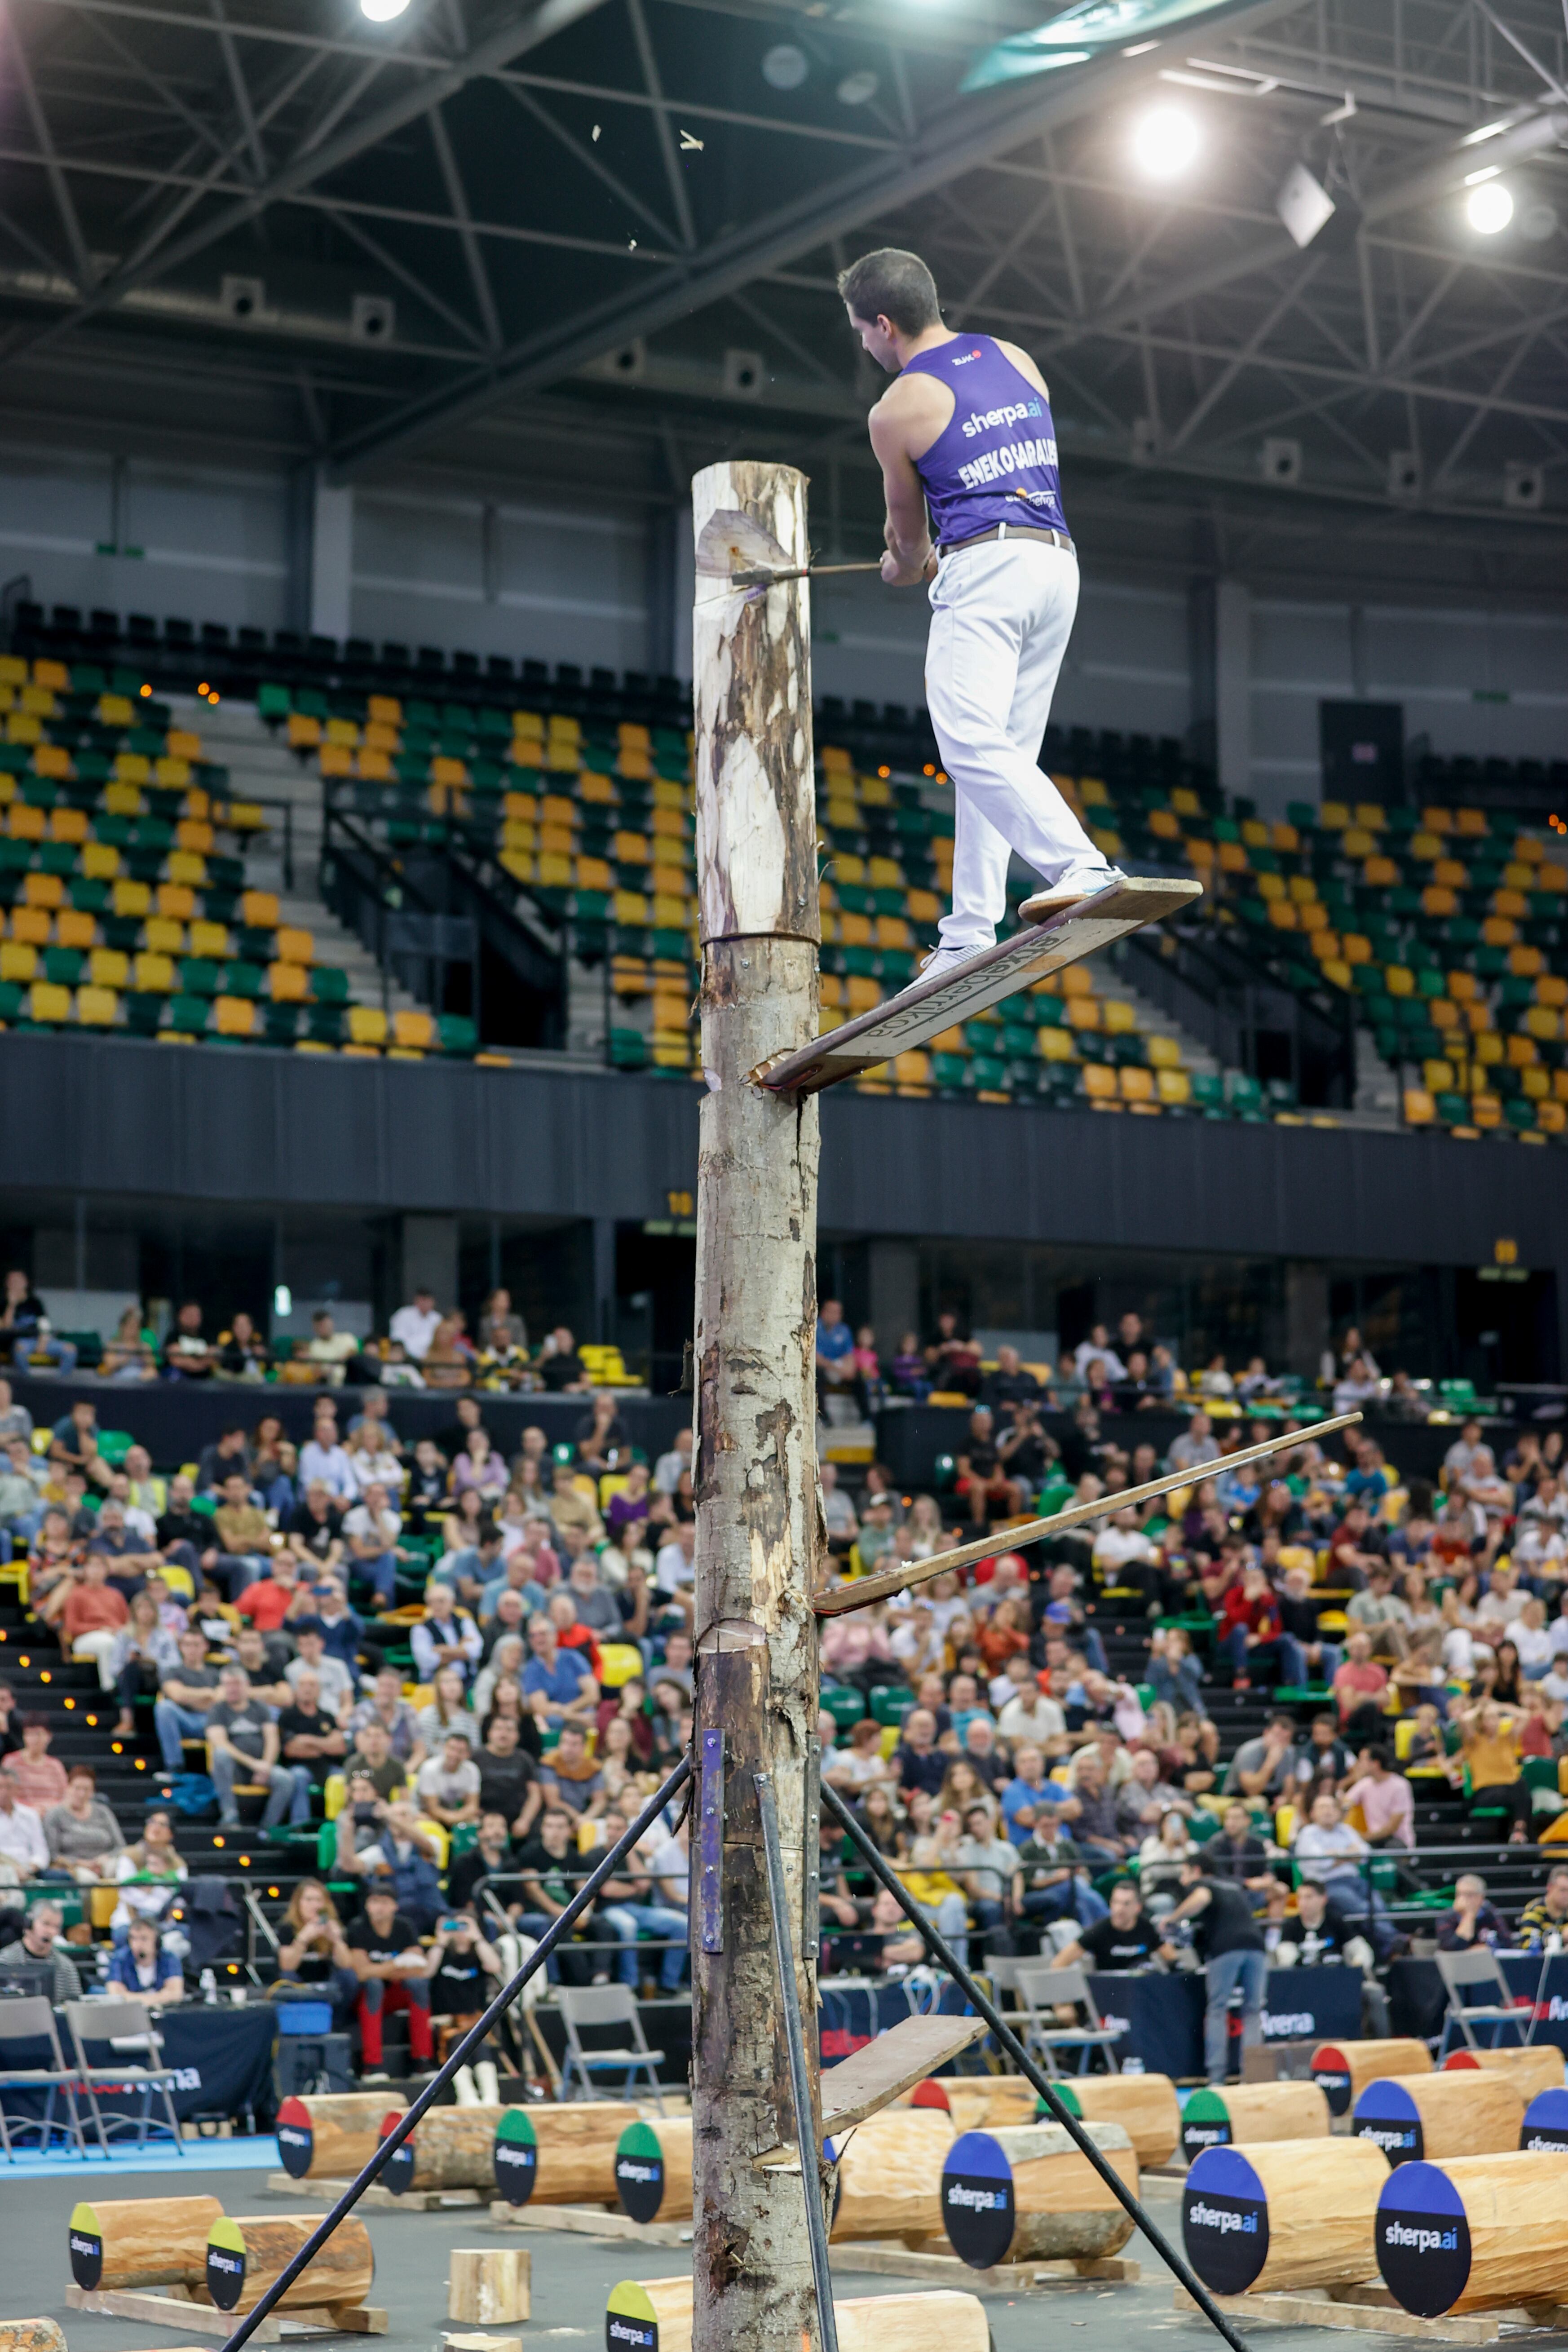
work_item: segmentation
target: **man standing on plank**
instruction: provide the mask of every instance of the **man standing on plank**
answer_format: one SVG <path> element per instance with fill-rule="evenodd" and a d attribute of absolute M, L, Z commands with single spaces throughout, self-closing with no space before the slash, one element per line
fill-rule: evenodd
<path fill-rule="evenodd" d="M 870 440 L 883 472 L 887 509 L 882 579 L 892 586 L 929 581 L 932 618 L 926 660 L 926 697 L 945 770 L 955 784 L 956 824 L 952 910 L 940 923 L 941 943 L 921 969 L 921 981 L 945 976 L 994 940 L 1005 908 L 1010 848 L 1043 877 L 1047 887 L 1019 909 L 1026 920 L 1041 920 L 1124 878 L 1097 850 L 1037 760 L 1079 600 L 1079 568 L 1061 505 L 1057 445 L 1046 384 L 1031 359 L 1017 346 L 942 326 L 933 277 L 919 256 L 889 247 L 867 255 L 840 275 L 838 288 L 862 346 L 896 381 L 869 415 Z"/>

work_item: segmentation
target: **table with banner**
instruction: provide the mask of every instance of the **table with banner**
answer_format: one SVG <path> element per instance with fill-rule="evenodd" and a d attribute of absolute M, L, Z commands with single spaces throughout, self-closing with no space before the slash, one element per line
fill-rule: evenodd
<path fill-rule="evenodd" d="M 1144 2069 L 1184 2080 L 1202 2076 L 1205 1986 L 1203 1973 L 1149 1971 L 1091 1973 L 1089 1988 L 1105 2023 L 1124 2028 L 1115 2053 L 1119 2063 L 1140 2062 Z M 912 2011 L 932 2010 L 961 2013 L 965 2004 L 958 1988 L 944 1979 L 932 1983 L 924 1970 L 889 1980 L 825 1979 L 821 1987 L 820 2032 L 823 2066 L 837 2063 Z M 1263 2000 L 1265 2041 L 1360 2038 L 1361 2032 L 1361 1972 L 1343 1966 L 1270 1969 Z M 1233 2032 L 1239 2038 L 1240 2011 L 1233 2015 Z"/>
<path fill-rule="evenodd" d="M 1528 2036 L 1532 2042 L 1551 2042 L 1568 2052 L 1568 1954 L 1503 1952 L 1497 1954 L 1512 1999 L 1521 2003 L 1521 2031 L 1482 2024 L 1473 2029 L 1479 2042 L 1513 2044 Z M 1387 1986 L 1392 2032 L 1432 2040 L 1443 2033 L 1447 1998 L 1436 1961 L 1428 1959 L 1396 1959 L 1389 1969 Z M 1492 1998 L 1485 1986 L 1475 1988 L 1476 2000 Z M 1457 2027 L 1447 2034 L 1450 2049 L 1461 2039 Z"/>
<path fill-rule="evenodd" d="M 273 2108 L 272 2060 L 276 2021 L 271 2004 L 258 2000 L 242 2005 L 184 2003 L 158 2014 L 164 2062 L 174 2075 L 173 2098 L 176 2117 L 182 2122 L 200 2116 L 269 2120 Z M 11 2124 L 42 2118 L 47 2094 L 6 2087 L 3 2095 L 5 2114 Z M 143 2108 L 140 2090 L 119 2093 L 100 2087 L 97 2099 L 105 2117 L 139 2119 Z M 47 2042 L 5 2041 L 4 2053 L 6 2064 L 19 2068 L 47 2065 L 49 2057 Z M 116 2054 L 113 2046 L 89 2042 L 88 2059 L 95 2066 L 112 2066 Z M 119 2053 L 131 2066 L 146 2063 L 144 2050 Z M 164 2117 L 162 2099 L 154 2096 L 150 2110 L 154 2125 Z M 64 2114 L 64 2098 L 57 2092 L 54 2109 L 57 2124 Z M 91 2120 L 79 2095 L 85 2127 L 91 2144 Z M 0 2037 L 5 2033 L 5 2003 L 0 2000 Z M 62 2048 L 69 2049 L 63 2021 L 59 2021 Z M 126 2137 L 122 2128 L 110 2136 L 119 2141 Z"/>

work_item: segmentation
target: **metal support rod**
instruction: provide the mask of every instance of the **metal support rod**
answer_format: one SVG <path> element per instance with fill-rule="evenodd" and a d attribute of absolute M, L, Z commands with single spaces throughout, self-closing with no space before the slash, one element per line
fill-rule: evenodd
<path fill-rule="evenodd" d="M 565 1907 L 552 1921 L 532 1952 L 471 2028 L 453 2048 L 445 2063 L 422 2090 L 353 2182 L 226 2340 L 221 2352 L 239 2352 L 289 2287 L 314 2258 L 419 2122 L 437 2097 L 499 2022 L 527 1982 L 543 1965 L 627 1853 L 654 1825 L 666 1803 L 680 1790 L 691 1772 L 689 1754 L 682 1759 L 637 1818 L 604 1856 Z"/>
<path fill-rule="evenodd" d="M 758 1799 L 774 1944 L 780 1979 L 798 2155 L 819 2324 L 821 2352 L 837 2352 L 827 2234 L 804 2034 L 795 1969 L 795 1958 L 774 1791 L 770 1773 L 753 1774 Z"/>
<path fill-rule="evenodd" d="M 823 1782 L 822 1802 L 858 1848 L 865 1864 L 882 1887 L 892 1895 L 924 1942 L 933 1959 L 952 1977 L 975 2011 L 984 2017 L 1002 2047 L 1046 2104 L 1181 2284 L 1233 2352 L 1251 2352 L 1202 2282 L 1104 2157 L 1079 2118 L 1073 2115 L 999 2011 L 914 1901 L 831 1784 Z"/>

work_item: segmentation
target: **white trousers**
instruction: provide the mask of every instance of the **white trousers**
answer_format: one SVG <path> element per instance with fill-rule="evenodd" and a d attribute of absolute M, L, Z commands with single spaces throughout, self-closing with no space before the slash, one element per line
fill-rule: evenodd
<path fill-rule="evenodd" d="M 976 543 L 944 559 L 928 593 L 932 613 L 924 674 L 928 705 L 944 769 L 955 786 L 956 821 L 952 911 L 940 923 L 942 946 L 969 950 L 991 944 L 1005 910 L 1008 856 L 1013 850 L 1049 885 L 1077 867 L 1104 868 L 1105 861 L 1037 761 L 1076 612 L 1079 584 L 1076 556 L 1044 541 L 1017 539 Z"/>

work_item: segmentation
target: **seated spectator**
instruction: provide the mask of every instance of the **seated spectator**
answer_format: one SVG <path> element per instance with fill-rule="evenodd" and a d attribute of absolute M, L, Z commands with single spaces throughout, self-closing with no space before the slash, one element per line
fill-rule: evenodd
<path fill-rule="evenodd" d="M 1157 1918 L 1181 1900 L 1184 1867 L 1198 1850 L 1184 1816 L 1173 1810 L 1162 1815 L 1158 1828 L 1145 1835 L 1136 1855 L 1138 1889 L 1143 1905 L 1151 1918 Z"/>
<path fill-rule="evenodd" d="M 658 1975 L 645 1985 L 645 1998 L 659 1993 L 668 1998 L 679 1990 L 688 1955 L 689 1920 L 686 1909 L 658 1900 L 653 1873 L 637 1849 L 619 1874 L 605 1881 L 602 1892 L 601 1925 L 621 1942 L 616 1970 L 620 1982 L 636 1990 L 639 1980 L 638 1938 L 645 1935 L 665 1948 L 658 1951 Z M 604 1826 L 606 1841 L 613 1845 L 629 1825 L 624 1813 L 606 1812 Z"/>
<path fill-rule="evenodd" d="M 97 1796 L 96 1776 L 90 1765 L 78 1763 L 70 1766 L 64 1799 L 43 1812 L 42 1826 L 48 1851 L 51 1868 L 82 1883 L 115 1878 L 125 1843 L 113 1811 Z"/>
<path fill-rule="evenodd" d="M 852 1726 L 847 1748 L 838 1751 L 829 1764 L 825 1754 L 823 1778 L 852 1804 L 874 1787 L 891 1789 L 897 1785 L 897 1769 L 893 1759 L 881 1752 L 881 1727 L 868 1717 Z"/>
<path fill-rule="evenodd" d="M 474 1681 L 472 1697 L 474 1721 L 482 1727 L 498 1707 L 507 1704 L 516 1708 L 527 1735 L 531 1753 L 539 1754 L 542 1745 L 541 1726 L 524 1693 L 521 1677 L 527 1654 L 526 1639 L 513 1634 L 503 1634 L 495 1643 L 489 1659 Z"/>
<path fill-rule="evenodd" d="M 1352 1633 L 1346 1645 L 1346 1657 L 1335 1673 L 1331 1685 L 1340 1713 L 1342 1729 L 1352 1738 L 1374 1738 L 1383 1720 L 1383 1700 L 1388 1685 L 1387 1671 L 1372 1661 L 1372 1638 L 1363 1631 Z"/>
<path fill-rule="evenodd" d="M 237 1827 L 240 1818 L 234 1790 L 239 1782 L 264 1786 L 268 1792 L 261 1825 L 268 1830 L 288 1818 L 293 1825 L 309 1822 L 312 1774 L 306 1764 L 286 1765 L 280 1761 L 278 1722 L 274 1710 L 257 1698 L 244 1667 L 231 1664 L 221 1670 L 218 1696 L 206 1713 L 207 1765 L 217 1793 L 220 1819 L 226 1827 Z"/>
<path fill-rule="evenodd" d="M 561 1724 L 572 1718 L 584 1723 L 595 1714 L 599 1698 L 598 1685 L 581 1653 L 560 1646 L 556 1628 L 549 1612 L 537 1612 L 528 1622 L 529 1656 L 521 1675 L 522 1691 L 528 1706 L 542 1727 L 546 1723 Z"/>
<path fill-rule="evenodd" d="M 163 1349 L 165 1376 L 171 1379 L 191 1381 L 210 1379 L 218 1368 L 217 1351 L 202 1333 L 203 1311 L 198 1302 L 189 1301 L 181 1306 Z"/>
<path fill-rule="evenodd" d="M 1458 1710 L 1460 1747 L 1457 1763 L 1469 1773 L 1468 1805 L 1472 1815 L 1482 1811 L 1505 1811 L 1511 1820 L 1510 1843 L 1528 1843 L 1532 1818 L 1531 1790 L 1524 1780 L 1517 1721 L 1489 1701 Z"/>
<path fill-rule="evenodd" d="M 573 1560 L 565 1580 L 577 1623 L 602 1639 L 613 1641 L 622 1639 L 623 1617 L 617 1596 L 602 1582 L 596 1559 L 591 1551 L 582 1550 Z"/>
<path fill-rule="evenodd" d="M 78 1351 L 74 1344 L 53 1336 L 43 1303 L 33 1291 L 27 1276 L 19 1269 L 12 1269 L 5 1276 L 4 1297 L 0 1303 L 0 1347 L 12 1363 L 24 1370 L 35 1359 L 53 1365 L 61 1374 L 68 1374 L 76 1369 Z"/>
<path fill-rule="evenodd" d="M 941 1791 L 947 1769 L 947 1759 L 936 1746 L 937 1725 L 930 1711 L 917 1706 L 905 1718 L 892 1760 L 897 1768 L 900 1787 L 907 1798 L 913 1790 L 923 1790 L 933 1797 Z"/>
<path fill-rule="evenodd" d="M 1568 1865 L 1559 1864 L 1549 1870 L 1543 1893 L 1532 1898 L 1522 1909 L 1519 1922 L 1519 1943 L 1525 1950 L 1542 1951 L 1550 1948 L 1552 1937 L 1557 1937 L 1559 1946 L 1568 1945 Z"/>
<path fill-rule="evenodd" d="M 1081 1748 L 1075 1759 L 1073 1784 L 1079 1809 L 1074 1826 L 1075 1842 L 1100 1864 L 1121 1862 L 1138 1841 L 1126 1833 L 1099 1753 Z"/>
<path fill-rule="evenodd" d="M 374 1669 L 380 1664 L 380 1654 L 364 1641 L 364 1625 L 357 1614 L 349 1608 L 342 1584 L 335 1576 L 318 1573 L 315 1588 L 316 1606 L 314 1615 L 293 1620 L 293 1635 L 298 1647 L 309 1628 L 321 1633 L 325 1654 L 341 1660 L 353 1677 L 362 1648 Z"/>
<path fill-rule="evenodd" d="M 337 1503 L 345 1507 L 356 1501 L 358 1490 L 349 1455 L 340 1438 L 335 1409 L 331 1400 L 324 1397 L 317 1401 L 311 1436 L 300 1452 L 300 1476 L 308 1495 L 312 1485 L 321 1484 Z"/>
<path fill-rule="evenodd" d="M 1269 1847 L 1254 1830 L 1250 1808 L 1237 1801 L 1225 1808 L 1220 1833 L 1208 1841 L 1204 1852 L 1212 1859 L 1214 1874 L 1232 1880 L 1256 1893 L 1266 1893 L 1274 1881 L 1269 1865 Z"/>
<path fill-rule="evenodd" d="M 42 1525 L 46 1506 L 43 1495 L 50 1478 L 47 1465 L 33 1454 L 28 1439 L 18 1433 L 6 1440 L 5 1447 L 5 1467 L 0 1473 L 0 1555 L 8 1559 L 26 1548 Z"/>
<path fill-rule="evenodd" d="M 1482 1946 L 1493 1948 L 1509 1945 L 1511 1941 L 1505 1920 L 1489 1899 L 1486 1879 L 1478 1873 L 1464 1873 L 1457 1879 L 1453 1906 L 1436 1919 L 1436 1935 L 1439 1949 L 1449 1951 L 1471 1950 Z"/>
<path fill-rule="evenodd" d="M 971 1415 L 969 1430 L 957 1458 L 956 1492 L 967 1501 L 971 1521 L 977 1527 L 987 1525 L 993 1518 L 1018 1515 L 1027 1507 L 1027 1498 L 1020 1485 L 1005 1472 L 994 1439 L 993 1416 L 987 1409 L 978 1406 Z"/>
<path fill-rule="evenodd" d="M 365 1888 L 362 1911 L 349 1928 L 346 1943 L 360 1988 L 359 2017 L 363 2081 L 374 2083 L 389 2080 L 383 2065 L 383 2021 L 386 2013 L 400 2010 L 407 2014 L 410 2049 L 416 2076 L 434 2072 L 428 1963 L 419 1943 L 419 1924 L 401 1911 L 394 1886 L 374 1883 Z"/>
<path fill-rule="evenodd" d="M 15 1965 L 31 1963 L 49 1966 L 53 1972 L 52 2000 L 57 2007 L 83 1999 L 83 1988 L 75 1965 L 58 1945 L 65 1927 L 61 1908 L 50 1900 L 33 1903 L 28 1909 L 19 1936 L 0 1947 L 0 1964 Z"/>
<path fill-rule="evenodd" d="M 377 1717 L 362 1724 L 342 1769 L 352 1797 L 355 1781 L 369 1781 L 372 1797 L 384 1806 L 405 1792 L 408 1768 L 394 1755 L 385 1727 Z M 368 1801 L 362 1796 L 357 1801 Z"/>
<path fill-rule="evenodd" d="M 187 1769 L 182 1744 L 184 1739 L 205 1740 L 209 1716 L 219 1696 L 220 1675 L 217 1667 L 207 1663 L 208 1645 L 205 1634 L 194 1626 L 178 1637 L 176 1661 L 161 1668 L 159 1694 L 154 1708 L 154 1727 L 164 1770 L 179 1774 Z"/>
<path fill-rule="evenodd" d="M 538 1370 L 544 1391 L 555 1394 L 585 1394 L 591 1392 L 592 1384 L 577 1349 L 574 1335 L 567 1327 L 558 1326 L 548 1335 L 542 1346 Z"/>
<path fill-rule="evenodd" d="M 1323 1886 L 1331 1896 L 1337 1891 L 1359 1897 L 1363 1886 L 1361 1866 L 1370 1851 L 1365 1839 L 1343 1821 L 1341 1805 L 1332 1792 L 1321 1787 L 1312 1800 L 1309 1818 L 1298 1827 L 1291 1850 L 1300 1874 Z"/>
<path fill-rule="evenodd" d="M 317 1990 L 331 2001 L 335 2030 L 346 2030 L 359 2004 L 360 1981 L 333 1898 L 321 1879 L 303 1878 L 293 1891 L 283 1920 L 277 1958 L 279 1983 Z"/>
<path fill-rule="evenodd" d="M 1268 1717 L 1263 1734 L 1241 1744 L 1234 1755 L 1225 1779 L 1225 1794 L 1237 1795 L 1247 1801 L 1279 1804 L 1290 1793 L 1298 1776 L 1295 1747 L 1296 1727 L 1294 1717 L 1282 1711 Z"/>
<path fill-rule="evenodd" d="M 304 1769 L 313 1789 L 321 1789 L 329 1776 L 338 1769 L 348 1750 L 348 1739 L 336 1717 L 322 1706 L 320 1678 L 306 1666 L 290 1687 L 289 1698 L 279 1710 L 277 1720 L 280 1763 L 298 1778 L 298 1769 Z"/>
<path fill-rule="evenodd" d="M 118 1995 L 160 2009 L 175 2005 L 185 1997 L 180 1959 L 163 1946 L 156 1922 L 137 1917 L 130 1923 L 124 1942 L 111 1951 L 107 1983 Z"/>
<path fill-rule="evenodd" d="M 442 1318 L 433 1289 L 422 1285 L 416 1287 L 411 1304 L 402 1307 L 394 1313 L 388 1327 L 389 1337 L 400 1345 L 408 1358 L 416 1364 L 422 1362 Z"/>
<path fill-rule="evenodd" d="M 87 1655 L 96 1664 L 100 1689 L 116 1688 L 114 1661 L 120 1636 L 129 1619 L 129 1607 L 122 1592 L 109 1582 L 110 1561 L 102 1552 L 89 1549 L 80 1570 L 74 1572 L 58 1617 L 61 1649 L 66 1660 Z"/>
<path fill-rule="evenodd" d="M 217 1370 L 226 1378 L 259 1381 L 265 1377 L 269 1362 L 269 1351 L 252 1318 L 242 1310 L 236 1314 L 229 1330 L 219 1333 L 216 1351 Z"/>
<path fill-rule="evenodd" d="M 14 1777 L 0 1770 L 0 1859 L 15 1874 L 16 1881 L 25 1885 L 40 1872 L 50 1868 L 49 1852 L 40 1816 L 34 1808 L 18 1801 Z"/>
<path fill-rule="evenodd" d="M 442 1907 L 437 1847 L 412 1801 L 401 1796 L 374 1801 L 369 1808 L 372 1818 L 366 1822 L 366 1800 L 354 1792 L 363 1779 L 358 1775 L 349 1790 L 353 1802 L 339 1817 L 337 1866 L 342 1873 L 391 1885 L 398 1906 L 422 1936 L 428 1932 Z M 354 1819 L 345 1826 L 345 1817 L 352 1810 Z"/>
<path fill-rule="evenodd" d="M 343 1384 L 347 1365 L 360 1355 L 360 1343 L 351 1333 L 338 1331 L 331 1311 L 322 1307 L 312 1313 L 310 1338 L 295 1343 L 294 1358 L 317 1369 L 320 1377 L 335 1388 Z"/>
<path fill-rule="evenodd" d="M 1137 1887 L 1123 1879 L 1111 1887 L 1107 1916 L 1087 1927 L 1080 1927 L 1078 1937 L 1057 1953 L 1056 1964 L 1062 1967 L 1079 1966 L 1096 1971 L 1115 1972 L 1148 1968 L 1155 1959 L 1174 1957 L 1163 1941 L 1161 1928 L 1144 1909 Z"/>
<path fill-rule="evenodd" d="M 819 1412 L 826 1414 L 826 1402 L 833 1398 L 853 1399 L 863 1414 L 866 1409 L 865 1391 L 853 1360 L 856 1347 L 854 1333 L 845 1318 L 841 1302 L 836 1299 L 824 1299 L 820 1305 L 816 1335 L 816 1381 Z"/>
<path fill-rule="evenodd" d="M 384 1422 L 362 1419 L 350 1429 L 345 1449 L 355 1489 L 362 1501 L 368 1499 L 372 1486 L 381 1486 L 390 1504 L 401 1496 L 404 1481 L 402 1467 Z"/>
<path fill-rule="evenodd" d="M 247 1587 L 268 1570 L 271 1553 L 273 1534 L 266 1517 L 251 1495 L 247 1473 L 236 1470 L 224 1476 L 211 1523 L 219 1547 L 215 1555 L 204 1556 L 203 1570 L 223 1586 L 231 1601 L 237 1601 Z"/>
<path fill-rule="evenodd" d="M 481 1883 L 510 1877 L 514 1874 L 515 1858 L 503 1810 L 482 1809 L 475 1843 L 452 1862 L 447 1877 L 447 1899 L 453 1913 L 479 1912 Z M 488 1889 L 491 1901 L 499 1902 L 512 1920 L 521 1911 L 512 1886 L 497 1885 Z"/>
<path fill-rule="evenodd" d="M 489 1434 L 481 1426 L 470 1431 L 466 1447 L 456 1455 L 451 1473 L 451 1487 L 454 1496 L 459 1498 L 470 1490 L 479 1495 L 482 1502 L 492 1509 L 508 1490 L 508 1473 L 504 1463 L 494 1451 Z"/>
<path fill-rule="evenodd" d="M 398 1562 L 416 1557 L 398 1545 L 403 1521 L 392 1504 L 387 1487 L 379 1481 L 373 1481 L 364 1491 L 363 1499 L 353 1504 L 342 1519 L 342 1530 L 352 1571 L 372 1586 L 376 1600 L 384 1610 L 395 1604 L 395 1583 Z"/>
<path fill-rule="evenodd" d="M 517 1924 L 522 1933 L 538 1938 L 564 1912 L 592 1864 L 575 1851 L 575 1815 L 563 1805 L 546 1803 L 534 1832 L 516 1857 L 522 1882 L 523 1908 Z M 597 1956 L 573 1951 L 569 1944 L 557 1947 L 546 1965 L 552 1981 L 586 1982 L 596 1972 L 607 1980 L 607 1970 L 596 1969 Z M 579 1926 L 594 1935 L 595 1904 L 590 1903 L 580 1916 Z"/>
<path fill-rule="evenodd" d="M 414 1769 L 424 1760 L 425 1749 L 415 1708 L 403 1696 L 401 1675 L 395 1667 L 383 1666 L 374 1676 L 370 1694 L 352 1708 L 345 1728 L 354 1738 L 372 1719 L 379 1721 L 386 1731 L 392 1754 L 398 1761 Z M 461 1679 L 458 1684 L 458 1706 L 461 1709 Z M 439 1674 L 435 1680 L 439 1689 Z"/>
<path fill-rule="evenodd" d="M 1345 1790 L 1343 1801 L 1347 1810 L 1360 1807 L 1363 1817 L 1363 1835 L 1373 1847 L 1394 1843 L 1413 1851 L 1415 1844 L 1413 1796 L 1408 1780 L 1393 1768 L 1393 1759 L 1387 1748 L 1376 1744 L 1364 1750 L 1363 1773 Z"/>
<path fill-rule="evenodd" d="M 1394 1570 L 1389 1562 L 1380 1559 L 1367 1572 L 1366 1588 L 1352 1594 L 1345 1612 L 1350 1625 L 1369 1634 L 1373 1655 L 1399 1660 L 1408 1654 L 1413 1619 L 1410 1605 L 1394 1588 Z"/>
<path fill-rule="evenodd" d="M 448 1829 L 479 1818 L 480 1771 L 471 1754 L 468 1740 L 460 1731 L 449 1734 L 438 1754 L 430 1756 L 419 1769 L 415 1782 L 416 1795 L 424 1812 Z"/>
<path fill-rule="evenodd" d="M 1282 1678 L 1282 1626 L 1279 1606 L 1263 1567 L 1250 1562 L 1243 1570 L 1239 1581 L 1227 1590 L 1216 1625 L 1216 1650 L 1230 1662 L 1235 1687 L 1246 1688 L 1256 1679 L 1278 1684 Z"/>
<path fill-rule="evenodd" d="M 327 1653 L 324 1632 L 319 1619 L 301 1619 L 292 1628 L 297 1656 L 285 1667 L 285 1679 L 297 1694 L 300 1677 L 308 1672 L 316 1677 L 322 1708 L 341 1721 L 353 1703 L 356 1687 L 353 1667 L 339 1655 Z"/>
<path fill-rule="evenodd" d="M 594 1818 L 604 1811 L 605 1794 L 599 1765 L 587 1751 L 586 1727 L 579 1721 L 563 1720 L 556 1745 L 537 1767 L 546 1805 L 563 1807 L 578 1817 Z"/>
<path fill-rule="evenodd" d="M 858 1519 L 851 1499 L 839 1488 L 837 1465 L 829 1460 L 820 1464 L 819 1477 L 829 1549 L 836 1558 L 846 1559 L 859 1532 Z"/>
<path fill-rule="evenodd" d="M 172 1815 L 167 1811 L 156 1809 L 146 1816 L 141 1839 L 119 1854 L 115 1875 L 121 1891 L 109 1924 L 117 1943 L 133 1918 L 142 1918 L 158 1925 L 163 1922 L 173 1901 L 188 1878 L 186 1864 L 175 1847 Z"/>
<path fill-rule="evenodd" d="M 529 1836 L 544 1800 L 544 1789 L 535 1759 L 522 1747 L 517 1719 L 498 1710 L 486 1724 L 483 1745 L 478 1759 L 480 1815 L 500 1814 L 510 1834 L 520 1841 Z"/>

